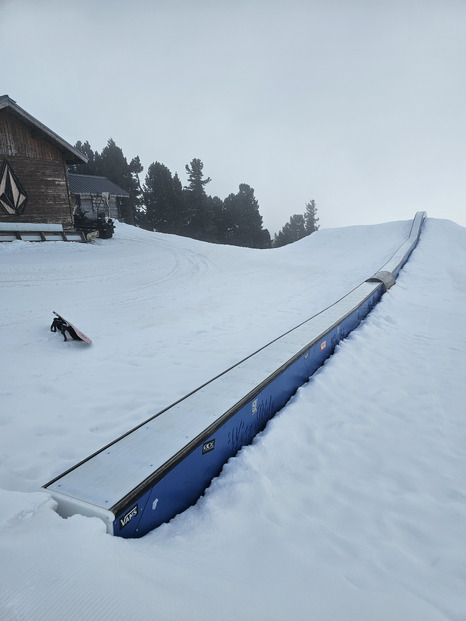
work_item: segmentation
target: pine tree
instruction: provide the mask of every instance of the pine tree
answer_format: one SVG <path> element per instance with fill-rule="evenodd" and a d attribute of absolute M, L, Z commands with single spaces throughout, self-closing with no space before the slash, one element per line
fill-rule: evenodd
<path fill-rule="evenodd" d="M 314 200 L 312 200 L 306 204 L 306 210 L 304 214 L 296 214 L 290 217 L 289 222 L 285 224 L 278 234 L 275 234 L 273 243 L 274 247 L 280 247 L 299 240 L 318 230 L 319 226 L 317 223 L 318 222 L 316 205 Z"/>
<path fill-rule="evenodd" d="M 173 210 L 172 212 L 173 216 L 173 228 L 172 233 L 180 235 L 183 235 L 186 229 L 187 214 L 182 185 L 177 173 L 175 173 L 172 179 L 172 188 Z"/>
<path fill-rule="evenodd" d="M 319 226 L 318 224 L 319 219 L 317 216 L 317 209 L 316 205 L 315 200 L 311 200 L 310 202 L 306 204 L 306 210 L 304 214 L 305 228 L 307 236 L 308 235 L 318 230 Z"/>
<path fill-rule="evenodd" d="M 228 221 L 224 203 L 218 196 L 208 196 L 207 199 L 210 204 L 210 208 L 213 219 L 213 226 L 215 233 L 215 238 L 211 241 L 222 244 L 228 243 L 228 237 L 229 221 Z"/>
<path fill-rule="evenodd" d="M 254 189 L 247 184 L 242 183 L 237 194 L 231 194 L 224 200 L 224 218 L 226 235 L 225 242 L 234 245 L 255 248 L 264 248 L 270 246 L 270 235 L 262 227 L 263 218 L 260 214 L 258 202 L 254 195 Z"/>
<path fill-rule="evenodd" d="M 71 165 L 68 166 L 68 172 L 76 174 L 98 174 L 96 171 L 95 159 L 95 155 L 87 139 L 83 144 L 80 140 L 76 143 L 75 147 L 88 158 L 88 163 L 83 163 Z"/>
<path fill-rule="evenodd" d="M 150 229 L 167 233 L 180 233 L 182 229 L 183 209 L 183 200 L 181 183 L 177 175 L 173 178 L 169 169 L 164 165 L 157 161 L 149 166 L 148 172 L 145 179 L 144 190 L 143 189 L 146 209 L 146 218 Z"/>
<path fill-rule="evenodd" d="M 291 216 L 289 222 L 285 224 L 279 233 L 275 235 L 274 242 L 274 246 L 277 247 L 283 246 L 301 239 L 307 235 L 305 228 L 305 217 L 301 214 L 296 214 Z"/>
<path fill-rule="evenodd" d="M 195 158 L 185 167 L 188 174 L 188 184 L 184 190 L 186 213 L 185 234 L 191 237 L 205 241 L 215 241 L 216 235 L 213 214 L 213 209 L 211 201 L 209 201 L 205 191 L 205 186 L 211 181 L 210 177 L 203 179 L 203 162 L 199 159 Z"/>

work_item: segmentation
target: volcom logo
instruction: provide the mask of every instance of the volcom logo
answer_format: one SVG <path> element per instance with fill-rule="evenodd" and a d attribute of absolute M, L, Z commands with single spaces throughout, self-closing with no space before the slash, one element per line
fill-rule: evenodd
<path fill-rule="evenodd" d="M 22 187 L 8 162 L 5 160 L 0 177 L 0 204 L 8 215 L 21 215 L 24 211 L 27 200 L 27 194 Z"/>
<path fill-rule="evenodd" d="M 124 516 L 120 518 L 119 522 L 120 526 L 120 529 L 124 528 L 131 520 L 134 517 L 138 515 L 138 506 L 137 504 L 129 510 Z"/>

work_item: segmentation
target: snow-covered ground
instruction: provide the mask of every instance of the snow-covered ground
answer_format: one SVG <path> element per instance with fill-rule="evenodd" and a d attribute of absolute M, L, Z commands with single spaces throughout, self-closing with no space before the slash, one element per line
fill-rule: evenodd
<path fill-rule="evenodd" d="M 145 621 L 186 620 L 427 621 L 466 620 L 466 390 L 464 383 L 466 355 L 466 230 L 449 221 L 427 219 L 418 246 L 393 287 L 361 326 L 339 345 L 336 352 L 257 438 L 230 461 L 195 506 L 138 541 L 108 536 L 100 519 L 77 516 L 63 520 L 41 485 L 258 348 L 330 304 L 378 270 L 407 236 L 411 221 L 321 231 L 291 246 L 265 251 L 213 245 L 118 225 L 115 238 L 90 244 L 17 242 L 0 244 L 0 527 L 0 617 L 1 621 L 141 619 Z M 93 345 L 66 341 L 49 331 L 53 310 L 59 311 L 93 339 Z"/>

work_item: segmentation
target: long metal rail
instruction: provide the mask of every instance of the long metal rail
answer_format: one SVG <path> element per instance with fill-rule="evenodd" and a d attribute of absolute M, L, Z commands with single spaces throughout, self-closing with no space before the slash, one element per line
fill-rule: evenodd
<path fill-rule="evenodd" d="M 58 512 L 65 517 L 76 513 L 99 517 L 105 521 L 109 533 L 123 537 L 140 537 L 195 503 L 229 458 L 252 439 L 285 404 L 296 391 L 324 362 L 333 352 L 337 343 L 348 335 L 374 307 L 387 289 L 393 286 L 400 271 L 418 242 L 426 213 L 418 212 L 413 219 L 410 234 L 388 262 L 375 274 L 331 306 L 289 331 L 106 446 L 43 486 L 58 503 Z"/>

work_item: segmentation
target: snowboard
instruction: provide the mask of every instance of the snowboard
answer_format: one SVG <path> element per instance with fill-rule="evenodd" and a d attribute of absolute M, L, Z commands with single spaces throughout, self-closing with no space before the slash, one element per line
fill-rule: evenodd
<path fill-rule="evenodd" d="M 72 324 L 65 319 L 60 315 L 53 310 L 53 314 L 56 316 L 53 320 L 51 327 L 51 331 L 54 332 L 60 331 L 63 336 L 65 341 L 67 341 L 66 331 L 71 336 L 73 340 L 79 340 L 91 345 L 92 340 L 88 337 Z"/>

